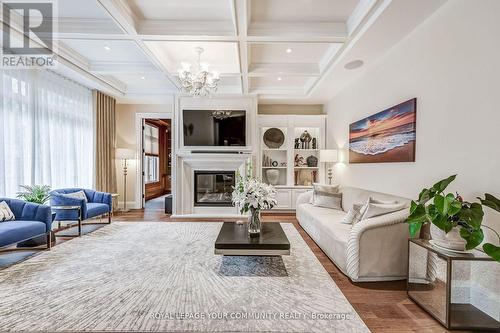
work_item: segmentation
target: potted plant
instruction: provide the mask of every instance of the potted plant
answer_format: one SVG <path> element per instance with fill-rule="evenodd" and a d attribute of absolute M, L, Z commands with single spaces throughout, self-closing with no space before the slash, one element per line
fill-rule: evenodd
<path fill-rule="evenodd" d="M 410 215 L 406 221 L 409 225 L 409 232 L 412 237 L 416 236 L 423 225 L 430 223 L 432 236 L 442 240 L 438 245 L 454 249 L 462 243 L 463 249 L 468 250 L 474 249 L 482 243 L 484 238 L 483 228 L 487 228 L 491 230 L 500 238 L 496 231 L 486 226 L 482 226 L 483 217 L 484 215 L 483 206 L 488 207 L 500 213 L 500 200 L 492 195 L 487 193 L 484 199 L 478 197 L 479 202 L 467 202 L 458 194 L 444 193 L 445 189 L 456 178 L 456 174 L 449 177 L 438 182 L 430 188 L 425 188 L 420 192 L 418 200 L 411 202 L 410 211 Z M 482 247 L 483 251 L 498 262 L 500 262 L 500 247 L 490 243 L 485 243 Z"/>
<path fill-rule="evenodd" d="M 247 172 L 248 176 L 244 179 L 238 172 L 235 178 L 237 178 L 232 196 L 232 201 L 242 214 L 250 212 L 248 224 L 248 232 L 251 237 L 259 236 L 261 227 L 261 218 L 260 214 L 262 209 L 272 209 L 277 203 L 275 198 L 276 194 L 276 190 L 273 186 L 264 183 L 251 176 L 251 166 L 248 168 L 249 172 Z"/>
<path fill-rule="evenodd" d="M 44 185 L 20 185 L 20 188 L 24 190 L 17 193 L 17 197 L 26 201 L 39 204 L 45 204 L 50 198 L 50 193 L 51 189 L 50 186 Z"/>

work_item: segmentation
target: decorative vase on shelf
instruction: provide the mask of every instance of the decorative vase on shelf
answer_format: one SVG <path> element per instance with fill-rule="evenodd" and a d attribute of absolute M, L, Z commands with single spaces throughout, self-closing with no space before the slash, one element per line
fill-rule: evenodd
<path fill-rule="evenodd" d="M 318 162 L 318 158 L 312 155 L 310 156 L 306 159 L 307 165 L 309 167 L 317 167 Z"/>
<path fill-rule="evenodd" d="M 248 223 L 248 233 L 250 237 L 257 237 L 260 235 L 261 227 L 261 219 L 260 210 L 254 208 L 250 208 L 250 213 Z"/>
<path fill-rule="evenodd" d="M 277 169 L 267 169 L 266 172 L 266 177 L 269 183 L 269 184 L 274 185 L 278 184 L 280 173 L 281 172 Z"/>

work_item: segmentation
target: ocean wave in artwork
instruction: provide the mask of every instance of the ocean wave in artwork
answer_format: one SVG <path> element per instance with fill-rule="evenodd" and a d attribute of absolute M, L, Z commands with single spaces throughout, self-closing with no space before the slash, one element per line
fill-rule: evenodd
<path fill-rule="evenodd" d="M 349 149 L 357 153 L 368 155 L 375 155 L 379 154 L 384 153 L 395 148 L 403 146 L 408 143 L 415 140 L 416 137 L 414 132 L 410 133 L 402 133 L 394 134 L 386 136 L 363 138 L 349 143 Z"/>

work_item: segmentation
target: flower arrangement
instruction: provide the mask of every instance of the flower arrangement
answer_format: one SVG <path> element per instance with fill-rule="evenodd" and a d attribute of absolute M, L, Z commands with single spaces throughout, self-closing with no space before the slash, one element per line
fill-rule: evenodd
<path fill-rule="evenodd" d="M 247 163 L 247 175 L 244 179 L 238 172 L 236 175 L 236 181 L 232 195 L 232 202 L 237 207 L 241 214 L 246 213 L 250 211 L 248 230 L 251 236 L 260 234 L 260 211 L 263 209 L 270 209 L 277 205 L 276 195 L 276 191 L 274 187 L 263 182 L 251 176 L 252 174 L 252 168 L 251 163 Z"/>

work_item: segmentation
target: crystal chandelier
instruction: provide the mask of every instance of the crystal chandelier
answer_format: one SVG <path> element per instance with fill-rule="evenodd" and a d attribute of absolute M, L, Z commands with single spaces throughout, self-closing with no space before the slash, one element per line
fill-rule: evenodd
<path fill-rule="evenodd" d="M 201 56 L 205 49 L 197 46 L 196 51 L 198 54 L 198 60 L 193 71 L 191 71 L 191 64 L 186 62 L 181 62 L 182 68 L 178 72 L 179 77 L 182 87 L 182 91 L 195 97 L 204 96 L 208 96 L 217 90 L 218 83 L 220 80 L 218 71 L 208 71 L 208 64 L 200 62 Z"/>
<path fill-rule="evenodd" d="M 228 110 L 216 110 L 212 112 L 212 117 L 216 118 L 214 119 L 222 120 L 227 118 L 231 116 L 232 112 Z"/>

